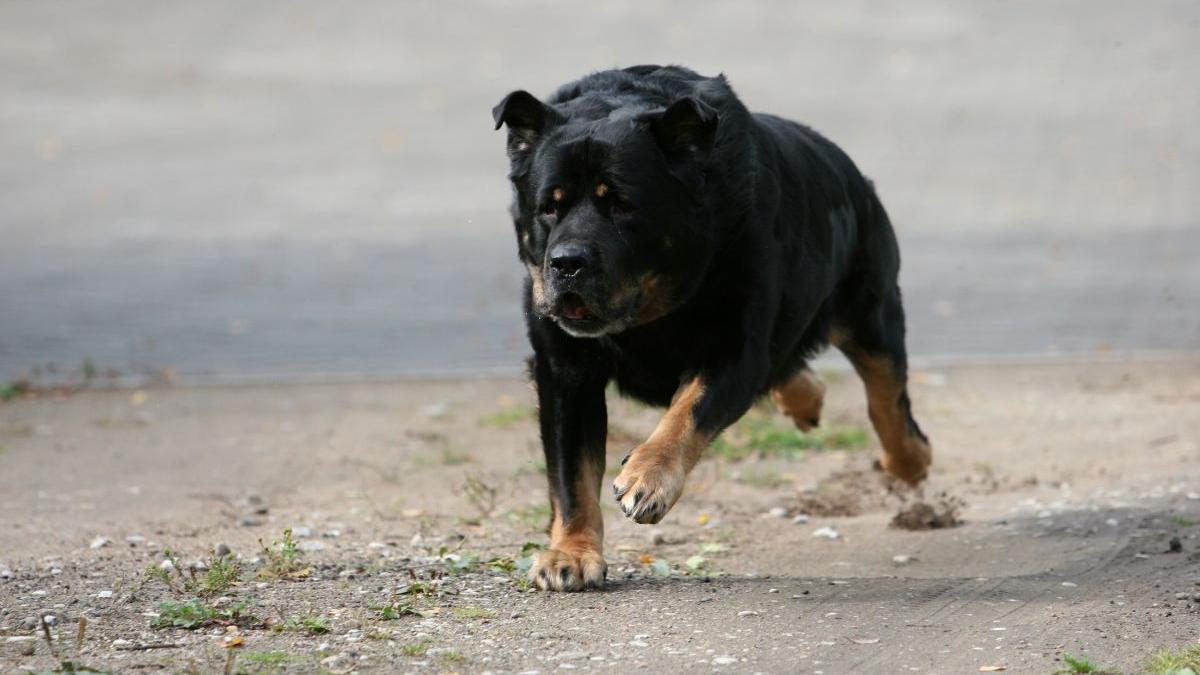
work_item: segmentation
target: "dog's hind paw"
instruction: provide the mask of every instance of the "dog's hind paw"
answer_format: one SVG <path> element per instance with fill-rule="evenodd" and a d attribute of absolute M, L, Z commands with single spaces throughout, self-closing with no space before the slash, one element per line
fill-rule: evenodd
<path fill-rule="evenodd" d="M 570 592 L 604 588 L 607 566 L 601 554 L 593 551 L 585 551 L 575 554 L 556 549 L 550 549 L 538 554 L 529 571 L 529 580 L 542 590 Z"/>
<path fill-rule="evenodd" d="M 660 456 L 648 458 L 640 456 L 636 448 L 613 484 L 614 495 L 625 515 L 638 523 L 651 524 L 660 522 L 682 494 L 686 473 L 678 461 L 663 463 Z"/>

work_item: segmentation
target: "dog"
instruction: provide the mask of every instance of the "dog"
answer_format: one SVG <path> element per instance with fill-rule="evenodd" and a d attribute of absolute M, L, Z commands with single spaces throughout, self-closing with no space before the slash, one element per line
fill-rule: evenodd
<path fill-rule="evenodd" d="M 529 571 L 531 581 L 542 590 L 577 591 L 603 587 L 606 579 L 600 501 L 607 433 L 606 386 L 614 381 L 622 395 L 667 409 L 652 434 L 626 456 L 611 488 L 624 515 L 639 523 L 658 523 L 681 497 L 686 479 L 708 444 L 766 394 L 804 432 L 818 426 L 825 388 L 806 363 L 831 342 L 847 356 L 864 383 L 870 418 L 882 445 L 881 469 L 913 485 L 926 478 L 932 447 L 914 419 L 906 386 L 905 322 L 897 278 L 900 262 L 896 236 L 872 183 L 837 146 L 806 126 L 769 114 L 748 112 L 723 75 L 707 77 L 682 67 L 645 65 L 594 73 L 561 87 L 544 102 L 522 89 L 508 94 L 492 110 L 496 130 L 505 125 L 513 199 L 511 207 L 520 260 L 528 270 L 524 306 L 552 510 L 549 548 L 538 554 Z"/>

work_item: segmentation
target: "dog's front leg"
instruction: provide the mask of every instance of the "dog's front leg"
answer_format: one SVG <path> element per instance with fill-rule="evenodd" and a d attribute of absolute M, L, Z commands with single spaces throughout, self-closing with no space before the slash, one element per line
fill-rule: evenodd
<path fill-rule="evenodd" d="M 767 358 L 747 350 L 741 358 L 721 369 L 697 374 L 686 379 L 676 392 L 670 406 L 649 438 L 631 451 L 624 461 L 624 468 L 613 483 L 613 490 L 623 513 L 638 523 L 657 523 L 662 519 L 682 494 L 686 478 L 712 439 L 747 411 L 767 379 Z"/>
<path fill-rule="evenodd" d="M 599 506 L 599 490 L 605 467 L 605 445 L 607 429 L 605 395 L 606 377 L 599 367 L 598 359 L 559 359 L 537 352 L 533 366 L 539 404 L 539 419 L 545 457 L 552 512 L 550 527 L 550 548 L 537 556 L 529 572 L 531 581 L 544 590 L 575 591 L 603 587 L 606 575 L 606 564 L 603 557 L 603 521 Z"/>

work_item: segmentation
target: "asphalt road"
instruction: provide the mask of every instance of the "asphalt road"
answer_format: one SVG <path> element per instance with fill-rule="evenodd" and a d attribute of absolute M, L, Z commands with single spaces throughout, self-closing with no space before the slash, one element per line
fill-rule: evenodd
<path fill-rule="evenodd" d="M 727 75 L 749 106 L 805 120 L 844 146 L 878 185 L 902 236 L 911 351 L 920 358 L 984 358 L 1200 348 L 1200 135 L 1193 121 L 1200 118 L 1200 6 L 1192 2 L 1080 2 L 1057 3 L 752 3 L 362 3 L 2 3 L 0 12 L 0 377 L 8 379 L 56 365 L 52 378 L 75 377 L 84 361 L 136 380 L 170 368 L 182 381 L 515 372 L 526 349 L 517 310 L 521 275 L 507 219 L 502 137 L 491 129 L 489 108 L 511 88 L 543 92 L 590 69 L 645 62 L 676 62 Z"/>

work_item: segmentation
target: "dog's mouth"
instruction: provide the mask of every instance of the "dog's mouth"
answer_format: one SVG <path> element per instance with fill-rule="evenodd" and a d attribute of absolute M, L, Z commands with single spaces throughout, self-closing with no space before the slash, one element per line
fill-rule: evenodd
<path fill-rule="evenodd" d="M 551 314 L 559 325 L 568 333 L 576 337 L 596 337 L 624 330 L 629 324 L 640 299 L 636 297 L 630 302 L 623 303 L 619 308 L 607 307 L 603 305 L 590 304 L 581 294 L 572 291 L 561 294 Z"/>
<path fill-rule="evenodd" d="M 562 320 L 572 322 L 584 322 L 597 319 L 595 313 L 589 308 L 584 300 L 578 293 L 568 292 L 563 295 L 560 301 L 559 315 Z"/>

